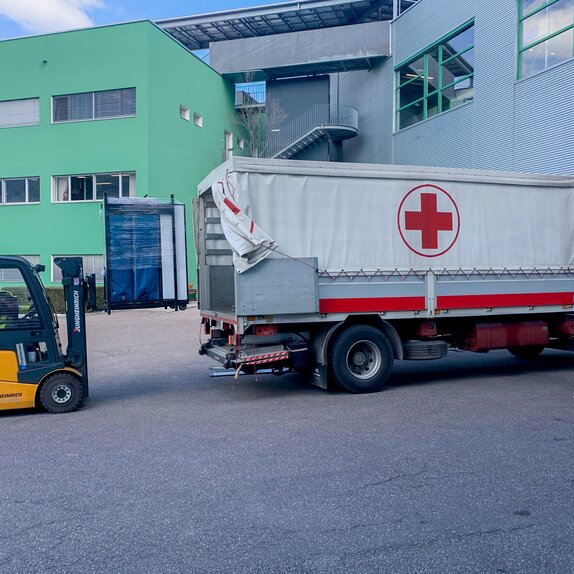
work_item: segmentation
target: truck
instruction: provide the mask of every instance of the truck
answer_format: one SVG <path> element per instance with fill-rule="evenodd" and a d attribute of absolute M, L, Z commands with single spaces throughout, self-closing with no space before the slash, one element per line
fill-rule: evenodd
<path fill-rule="evenodd" d="M 198 298 L 203 328 L 199 352 L 240 373 L 297 371 L 322 388 L 338 387 L 354 394 L 381 391 L 390 376 L 394 361 L 441 359 L 452 349 L 480 353 L 506 348 L 519 359 L 534 359 L 546 348 L 574 350 L 574 178 L 563 176 L 441 168 L 243 158 L 233 157 L 201 181 L 193 208 L 198 268 Z"/>

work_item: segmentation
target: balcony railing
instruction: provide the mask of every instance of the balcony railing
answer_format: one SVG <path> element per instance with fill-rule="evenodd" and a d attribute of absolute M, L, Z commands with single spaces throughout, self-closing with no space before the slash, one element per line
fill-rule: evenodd
<path fill-rule="evenodd" d="M 358 129 L 358 110 L 350 106 L 342 105 L 323 104 L 314 106 L 283 127 L 271 130 L 270 139 L 266 155 L 270 157 L 289 157 L 322 136 L 327 134 L 333 141 L 340 141 L 357 135 Z M 291 147 L 294 153 L 288 153 Z"/>

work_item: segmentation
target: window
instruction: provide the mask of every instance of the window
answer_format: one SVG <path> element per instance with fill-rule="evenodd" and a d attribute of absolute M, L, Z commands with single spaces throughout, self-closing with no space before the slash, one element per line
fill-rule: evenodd
<path fill-rule="evenodd" d="M 102 200 L 105 193 L 110 197 L 129 197 L 135 195 L 135 172 L 127 173 L 109 173 L 89 174 L 65 176 L 55 176 L 53 179 L 53 202 L 81 201 L 91 201 Z"/>
<path fill-rule="evenodd" d="M 527 77 L 574 57 L 574 0 L 520 0 L 519 29 L 519 65 L 518 78 Z"/>
<path fill-rule="evenodd" d="M 4 101 L 0 102 L 0 128 L 4 128 L 24 126 L 31 126 L 39 124 L 39 98 L 27 99 Z"/>
<path fill-rule="evenodd" d="M 83 260 L 83 269 L 84 275 L 88 275 L 95 274 L 97 283 L 103 283 L 104 256 L 99 254 L 67 254 L 63 255 L 53 255 L 51 268 L 52 282 L 55 283 L 61 283 L 62 277 L 62 270 L 54 263 L 54 259 L 58 257 L 81 257 Z"/>
<path fill-rule="evenodd" d="M 471 101 L 474 95 L 474 22 L 466 24 L 447 37 L 397 68 L 396 113 L 396 125 L 399 130 Z"/>
<path fill-rule="evenodd" d="M 0 283 L 22 283 L 22 279 L 20 273 L 16 268 L 0 268 Z M 19 255 L 26 259 L 30 264 L 35 265 L 40 263 L 40 255 Z"/>
<path fill-rule="evenodd" d="M 194 113 L 194 124 L 198 127 L 202 128 L 203 126 L 203 116 L 197 113 Z"/>
<path fill-rule="evenodd" d="M 0 330 L 37 329 L 42 327 L 35 302 L 20 270 L 16 267 L 9 264 L 4 267 L 0 268 Z M 8 278 L 6 281 L 4 277 Z"/>
<path fill-rule="evenodd" d="M 53 98 L 53 122 L 63 122 L 113 118 L 120 117 L 131 117 L 136 115 L 136 88 L 123 89 L 55 96 Z"/>
<path fill-rule="evenodd" d="M 224 154 L 225 160 L 230 160 L 233 156 L 233 143 L 234 141 L 233 134 L 229 132 L 225 131 L 224 134 L 224 140 L 225 152 Z"/>
<path fill-rule="evenodd" d="M 39 203 L 40 199 L 40 186 L 38 177 L 31 177 L 27 178 L 9 178 L 0 180 L 0 203 L 5 205 L 12 204 Z"/>
<path fill-rule="evenodd" d="M 186 107 L 182 105 L 180 105 L 180 117 L 185 120 L 188 121 L 190 120 L 190 113 L 189 108 Z"/>
<path fill-rule="evenodd" d="M 245 140 L 242 138 L 238 138 L 237 140 L 237 144 L 240 149 L 243 150 L 245 147 Z"/>

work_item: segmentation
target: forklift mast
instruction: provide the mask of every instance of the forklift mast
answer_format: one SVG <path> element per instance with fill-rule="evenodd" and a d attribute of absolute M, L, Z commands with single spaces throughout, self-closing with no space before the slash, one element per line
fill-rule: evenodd
<path fill-rule="evenodd" d="M 59 257 L 54 259 L 54 263 L 62 270 L 62 281 L 66 310 L 67 347 L 65 360 L 67 364 L 81 372 L 83 380 L 87 381 L 88 370 L 87 359 L 87 347 L 85 327 L 85 284 L 83 276 L 83 262 L 81 257 Z"/>

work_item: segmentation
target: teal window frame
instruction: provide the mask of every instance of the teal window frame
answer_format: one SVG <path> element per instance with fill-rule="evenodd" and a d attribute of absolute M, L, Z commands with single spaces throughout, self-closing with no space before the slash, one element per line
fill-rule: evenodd
<path fill-rule="evenodd" d="M 550 7 L 558 3 L 561 0 L 547 0 L 539 7 L 526 14 L 522 14 L 523 0 L 518 0 L 518 47 L 517 70 L 517 77 L 519 80 L 540 72 L 536 72 L 527 76 L 523 76 L 522 69 L 522 54 L 527 51 L 570 30 L 574 29 L 574 17 L 572 23 L 550 34 L 527 45 L 523 45 L 523 23 L 530 18 Z M 574 33 L 573 35 L 573 45 L 574 43 Z M 573 54 L 574 52 L 574 44 L 573 46 Z M 573 58 L 569 58 L 567 61 Z"/>
<path fill-rule="evenodd" d="M 396 82 L 395 95 L 395 120 L 396 132 L 427 119 L 443 113 L 443 103 L 441 95 L 445 90 L 452 88 L 456 85 L 474 78 L 474 67 L 472 73 L 460 77 L 447 85 L 443 86 L 443 66 L 458 57 L 474 49 L 474 43 L 454 54 L 444 57 L 444 48 L 448 42 L 458 35 L 474 26 L 474 19 L 466 22 L 424 49 L 412 56 L 395 67 Z M 402 106 L 400 106 L 400 89 L 421 78 L 423 79 L 423 96 Z M 421 119 L 402 128 L 400 120 L 401 112 L 420 103 L 423 103 L 423 113 Z M 438 50 L 438 71 L 437 88 L 429 91 L 429 57 L 434 50 Z M 411 78 L 401 84 L 401 71 L 420 58 L 424 58 L 423 73 Z M 437 96 L 437 112 L 429 117 L 429 99 Z"/>

